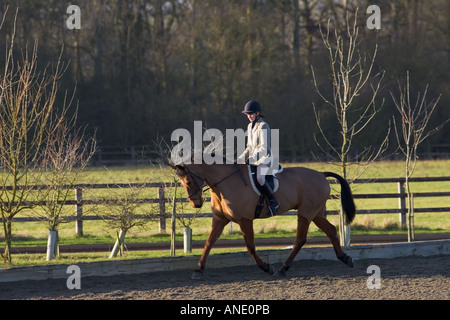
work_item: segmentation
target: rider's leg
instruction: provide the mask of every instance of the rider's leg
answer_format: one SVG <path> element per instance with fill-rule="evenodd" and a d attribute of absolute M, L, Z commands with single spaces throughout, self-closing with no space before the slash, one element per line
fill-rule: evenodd
<path fill-rule="evenodd" d="M 263 193 L 266 195 L 269 200 L 269 210 L 271 215 L 273 216 L 280 208 L 280 206 L 276 199 L 273 191 L 269 184 L 266 180 L 266 176 L 265 173 L 267 173 L 268 166 L 261 165 L 257 167 L 257 180 L 260 185 L 261 185 Z"/>

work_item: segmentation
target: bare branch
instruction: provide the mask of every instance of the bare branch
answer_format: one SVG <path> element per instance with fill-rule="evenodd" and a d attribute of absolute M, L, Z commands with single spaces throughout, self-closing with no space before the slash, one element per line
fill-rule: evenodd
<path fill-rule="evenodd" d="M 327 50 L 330 69 L 330 79 L 332 91 L 332 98 L 328 98 L 320 91 L 314 68 L 311 67 L 315 89 L 325 104 L 334 110 L 337 122 L 340 126 L 340 133 L 341 139 L 340 146 L 333 145 L 320 124 L 319 113 L 315 105 L 313 107 L 317 125 L 320 133 L 328 148 L 334 151 L 341 164 L 341 172 L 347 179 L 347 168 L 349 164 L 348 156 L 353 145 L 353 138 L 364 130 L 374 118 L 384 103 L 384 99 L 379 107 L 376 100 L 379 93 L 384 75 L 384 70 L 374 74 L 373 70 L 378 51 L 377 44 L 369 58 L 366 54 L 361 54 L 358 49 L 359 41 L 359 29 L 357 25 L 357 11 L 351 24 L 347 15 L 346 32 L 343 36 L 335 28 L 333 44 L 330 39 L 330 19 L 325 32 L 323 27 L 319 28 L 322 40 Z M 362 153 L 368 158 L 361 160 L 369 166 L 386 148 L 389 131 L 389 127 L 386 135 L 380 146 L 369 152 Z M 369 84 L 371 92 L 369 101 L 361 107 L 356 106 L 356 100 Z M 357 115 L 356 120 L 350 119 L 350 114 Z"/>
<path fill-rule="evenodd" d="M 412 103 L 410 91 L 410 77 L 408 71 L 406 77 L 406 83 L 403 87 L 399 81 L 398 88 L 399 89 L 398 100 L 391 91 L 392 99 L 400 116 L 400 121 L 401 130 L 397 129 L 397 125 L 395 121 L 395 117 L 393 117 L 396 137 L 399 148 L 405 156 L 405 182 L 408 201 L 408 241 L 414 241 L 414 230 L 413 226 L 414 212 L 412 196 L 409 184 L 409 179 L 415 171 L 417 160 L 417 150 L 420 144 L 426 139 L 441 129 L 450 119 L 446 120 L 439 125 L 432 129 L 427 131 L 427 127 L 432 115 L 436 108 L 441 96 L 428 102 L 425 100 L 428 92 L 428 85 L 426 86 L 422 97 L 419 91 L 415 103 Z"/>

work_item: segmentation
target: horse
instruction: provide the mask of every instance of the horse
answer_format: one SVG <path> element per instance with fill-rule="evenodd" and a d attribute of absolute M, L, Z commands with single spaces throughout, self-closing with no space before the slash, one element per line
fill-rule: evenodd
<path fill-rule="evenodd" d="M 209 253 L 225 227 L 230 221 L 239 224 L 248 251 L 259 268 L 271 275 L 275 274 L 274 267 L 265 262 L 257 255 L 254 240 L 253 220 L 255 219 L 255 209 L 260 198 L 252 187 L 246 164 L 207 164 L 203 162 L 199 164 L 193 163 L 187 164 L 169 165 L 174 169 L 187 195 L 190 205 L 195 208 L 201 208 L 204 202 L 203 193 L 203 187 L 208 186 L 211 193 L 211 207 L 213 215 L 211 230 L 203 248 L 203 252 L 192 275 L 192 279 L 202 279 Z M 355 215 L 355 206 L 352 193 L 348 182 L 340 175 L 330 172 L 321 172 L 303 167 L 287 167 L 275 176 L 279 181 L 279 187 L 275 194 L 276 198 L 280 204 L 279 214 L 293 209 L 297 210 L 297 228 L 295 240 L 291 252 L 276 274 L 286 277 L 286 271 L 290 268 L 295 257 L 306 242 L 308 229 L 311 222 L 324 232 L 331 241 L 337 258 L 350 267 L 353 267 L 353 260 L 341 248 L 335 227 L 326 218 L 325 205 L 330 196 L 330 185 L 327 176 L 337 179 L 341 187 L 341 203 L 347 224 L 351 223 Z M 266 204 L 258 218 L 269 218 L 270 214 Z"/>

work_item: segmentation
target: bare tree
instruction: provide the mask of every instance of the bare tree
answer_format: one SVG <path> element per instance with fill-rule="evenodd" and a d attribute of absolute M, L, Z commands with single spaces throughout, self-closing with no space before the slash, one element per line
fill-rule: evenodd
<path fill-rule="evenodd" d="M 37 62 L 37 40 L 31 52 L 26 48 L 21 59 L 16 60 L 14 55 L 15 25 L 7 46 L 3 68 L 0 73 L 0 209 L 5 239 L 5 248 L 2 256 L 6 265 L 11 263 L 12 222 L 14 217 L 21 212 L 32 207 L 34 202 L 29 202 L 34 196 L 34 185 L 42 171 L 40 167 L 44 158 L 45 151 L 48 141 L 48 137 L 52 136 L 66 114 L 56 112 L 56 99 L 59 87 L 59 82 L 65 68 L 61 61 L 61 57 L 52 68 L 48 67 L 39 72 Z"/>
<path fill-rule="evenodd" d="M 168 196 L 166 197 L 173 200 L 170 205 L 172 214 L 171 219 L 171 256 L 175 256 L 175 246 L 176 224 L 176 219 L 183 226 L 184 242 L 184 254 L 192 252 L 192 229 L 191 227 L 198 215 L 202 209 L 200 208 L 196 209 L 194 213 L 186 213 L 186 208 L 189 207 L 189 203 L 177 202 L 177 199 L 183 198 L 183 195 L 177 192 L 177 185 L 179 182 L 179 177 L 176 175 L 174 170 L 170 170 L 169 172 L 165 174 L 165 177 L 169 176 L 172 182 L 164 183 L 165 194 Z M 161 166 L 161 172 L 165 171 Z M 183 192 L 183 189 L 180 190 Z"/>
<path fill-rule="evenodd" d="M 384 71 L 374 72 L 374 67 L 378 49 L 377 44 L 371 56 L 361 53 L 358 48 L 359 29 L 357 25 L 357 10 L 353 23 L 348 23 L 348 14 L 347 17 L 346 32 L 340 35 L 335 28 L 334 37 L 330 33 L 330 20 L 325 32 L 321 29 L 322 40 L 328 52 L 330 70 L 331 88 L 333 93 L 331 97 L 327 97 L 320 89 L 313 66 L 312 72 L 315 89 L 326 105 L 334 111 L 340 130 L 339 146 L 332 142 L 329 137 L 334 137 L 334 132 L 326 132 L 320 121 L 321 116 L 319 111 L 313 103 L 316 121 L 322 137 L 325 142 L 325 147 L 318 143 L 319 147 L 327 154 L 331 149 L 331 157 L 339 160 L 340 171 L 344 178 L 349 179 L 348 167 L 353 163 L 348 159 L 354 138 L 364 130 L 380 110 L 376 99 L 380 89 L 381 82 L 384 76 Z M 379 148 L 367 147 L 359 156 L 360 160 L 358 164 L 360 169 L 353 178 L 360 176 L 367 168 L 387 147 L 389 130 Z M 349 237 L 342 238 L 343 233 L 347 233 L 344 229 L 344 222 L 341 214 L 341 241 L 343 245 L 348 245 Z M 357 100 L 360 95 L 369 96 L 367 101 Z M 366 87 L 370 88 L 369 92 Z"/>
<path fill-rule="evenodd" d="M 64 204 L 74 197 L 74 186 L 77 182 L 80 175 L 88 164 L 96 149 L 96 140 L 92 137 L 87 137 L 83 129 L 75 129 L 75 116 L 70 121 L 66 122 L 60 122 L 58 127 L 47 143 L 45 160 L 42 166 L 44 171 L 41 177 L 41 180 L 45 188 L 41 189 L 41 203 L 39 206 L 41 210 L 35 210 L 33 214 L 46 222 L 49 232 L 49 245 L 47 247 L 47 260 L 51 260 L 59 254 L 58 245 L 58 226 L 62 223 L 67 222 L 72 215 L 73 217 L 73 211 Z"/>
<path fill-rule="evenodd" d="M 398 112 L 400 117 L 400 128 L 397 128 L 395 117 L 393 116 L 395 132 L 399 148 L 405 157 L 405 189 L 407 194 L 408 208 L 408 221 L 407 225 L 408 233 L 408 241 L 414 241 L 414 208 L 413 195 L 410 188 L 409 179 L 415 171 L 418 157 L 417 152 L 419 145 L 426 139 L 441 129 L 450 119 L 448 119 L 439 125 L 429 129 L 428 126 L 431 117 L 437 106 L 441 96 L 430 101 L 427 101 L 428 85 L 425 88 L 423 95 L 419 92 L 415 101 L 412 101 L 410 94 L 410 78 L 408 70 L 405 85 L 398 83 L 399 94 L 397 99 L 391 91 L 391 96 Z"/>
<path fill-rule="evenodd" d="M 117 230 L 117 238 L 113 249 L 110 255 L 110 258 L 116 257 L 118 253 L 122 254 L 125 247 L 125 237 L 128 231 L 134 227 L 143 227 L 152 219 L 156 219 L 158 212 L 156 207 L 143 199 L 143 197 L 147 189 L 144 185 L 136 185 L 129 183 L 126 185 L 114 185 L 108 188 L 106 197 L 96 199 L 101 201 L 101 205 L 97 207 L 97 213 L 109 227 Z"/>
<path fill-rule="evenodd" d="M 171 151 L 174 149 L 162 139 L 159 139 L 154 142 L 155 148 L 155 153 L 159 155 L 157 162 L 160 170 L 159 181 L 163 181 L 163 187 L 165 197 L 172 200 L 169 204 L 169 207 L 172 213 L 171 216 L 171 248 L 170 255 L 175 256 L 176 252 L 175 247 L 176 225 L 177 219 L 184 229 L 184 252 L 187 253 L 192 251 L 192 229 L 191 227 L 201 210 L 201 208 L 197 209 L 193 214 L 185 213 L 190 204 L 177 201 L 179 199 L 183 197 L 183 189 L 178 190 L 179 178 L 173 169 L 174 166 L 171 160 Z M 203 150 L 206 147 L 202 147 Z"/>

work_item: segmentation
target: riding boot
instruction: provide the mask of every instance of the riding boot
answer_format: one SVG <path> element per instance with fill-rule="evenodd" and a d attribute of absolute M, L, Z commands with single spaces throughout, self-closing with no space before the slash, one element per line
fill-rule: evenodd
<path fill-rule="evenodd" d="M 261 186 L 263 192 L 268 199 L 269 201 L 269 211 L 271 216 L 274 216 L 276 212 L 280 209 L 280 205 L 279 204 L 275 198 L 274 193 L 268 182 L 266 181 L 264 185 Z"/>

